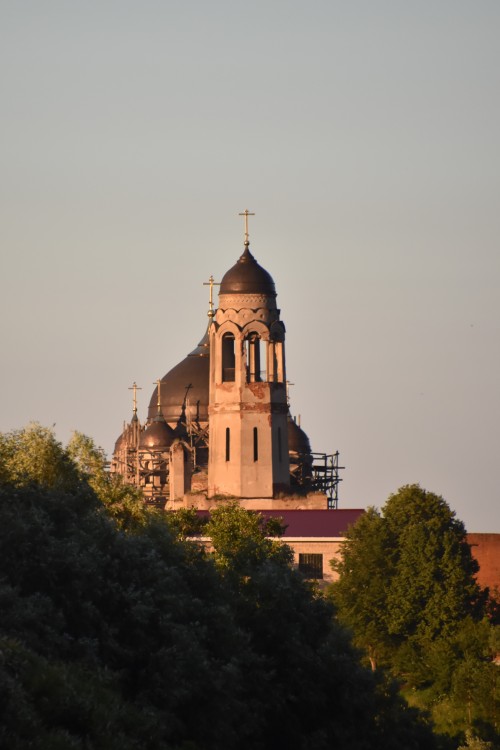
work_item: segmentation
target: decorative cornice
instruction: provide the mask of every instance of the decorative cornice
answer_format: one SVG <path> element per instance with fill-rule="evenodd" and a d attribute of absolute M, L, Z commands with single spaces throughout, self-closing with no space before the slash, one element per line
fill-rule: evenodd
<path fill-rule="evenodd" d="M 263 307 L 272 310 L 276 310 L 276 301 L 274 296 L 259 294 L 242 294 L 219 294 L 219 308 L 223 309 L 232 308 L 236 309 L 249 308 L 257 309 Z"/>

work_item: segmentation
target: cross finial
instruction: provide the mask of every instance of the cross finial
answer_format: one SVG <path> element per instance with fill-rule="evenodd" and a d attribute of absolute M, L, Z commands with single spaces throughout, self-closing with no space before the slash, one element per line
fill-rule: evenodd
<path fill-rule="evenodd" d="M 137 415 L 137 390 L 142 390 L 142 388 L 137 386 L 136 382 L 134 381 L 132 386 L 128 388 L 128 389 L 133 391 L 133 411 L 134 415 Z"/>
<path fill-rule="evenodd" d="M 159 415 L 161 412 L 161 380 L 157 379 L 154 384 L 158 385 L 157 386 L 157 409 Z"/>
<path fill-rule="evenodd" d="M 255 213 L 250 212 L 246 208 L 245 211 L 238 214 L 239 216 L 243 216 L 244 217 L 245 225 L 245 237 L 244 244 L 247 245 L 249 244 L 248 220 L 249 215 L 250 216 L 255 216 Z"/>
<path fill-rule="evenodd" d="M 215 313 L 213 307 L 213 286 L 220 286 L 220 283 L 215 283 L 212 274 L 209 278 L 208 282 L 203 282 L 203 285 L 210 287 L 209 296 L 209 309 L 207 314 L 210 319 L 214 318 Z"/>

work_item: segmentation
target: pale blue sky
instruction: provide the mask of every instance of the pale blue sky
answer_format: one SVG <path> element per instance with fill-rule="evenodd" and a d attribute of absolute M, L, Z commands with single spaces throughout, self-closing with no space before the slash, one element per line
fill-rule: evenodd
<path fill-rule="evenodd" d="M 140 416 L 144 418 L 153 383 L 195 347 L 206 325 L 207 291 L 202 285 L 211 273 L 219 279 L 241 253 L 242 225 L 237 213 L 247 207 L 257 214 L 250 227 L 253 253 L 276 280 L 279 304 L 287 329 L 287 360 L 294 414 L 299 414 L 316 451 L 339 451 L 346 468 L 340 494 L 341 507 L 378 506 L 402 484 L 415 482 L 444 496 L 470 531 L 499 531 L 500 375 L 500 5 L 497 0 L 399 1 L 224 2 L 0 0 L 0 181 L 2 366 L 0 376 L 0 430 L 19 427 L 33 419 L 55 427 L 64 442 L 74 428 L 89 434 L 109 452 L 131 410 L 129 387 L 134 379 L 141 385 Z"/>

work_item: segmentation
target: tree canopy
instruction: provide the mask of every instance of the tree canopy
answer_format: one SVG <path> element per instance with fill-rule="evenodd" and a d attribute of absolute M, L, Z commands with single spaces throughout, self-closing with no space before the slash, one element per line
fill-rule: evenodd
<path fill-rule="evenodd" d="M 493 624 L 487 619 L 486 592 L 481 590 L 475 579 L 478 568 L 467 543 L 465 529 L 443 498 L 414 485 L 408 485 L 391 495 L 381 512 L 371 507 L 348 532 L 340 560 L 332 561 L 332 566 L 339 576 L 331 591 L 341 621 L 351 629 L 356 644 L 363 649 L 373 668 L 384 667 L 400 680 L 405 695 L 412 703 L 431 709 L 439 728 L 453 733 L 476 725 L 488 735 L 499 730 L 496 722 L 500 706 L 497 695 L 497 671 L 492 662 Z"/>
<path fill-rule="evenodd" d="M 278 540 L 269 540 L 262 519 L 235 506 L 213 512 L 209 528 L 213 541 L 213 553 L 184 538 L 188 520 L 146 510 L 137 496 L 103 472 L 103 453 L 81 435 L 63 449 L 50 431 L 34 427 L 1 437 L 0 528 L 0 745 L 7 750 L 119 750 L 202 750 L 218 749 L 269 750 L 285 746 L 292 750 L 432 748 L 435 740 L 424 720 L 404 703 L 390 684 L 362 666 L 344 629 L 334 621 L 331 605 L 314 591 L 290 565 L 290 550 Z M 26 455 L 40 445 L 43 456 L 32 465 Z"/>

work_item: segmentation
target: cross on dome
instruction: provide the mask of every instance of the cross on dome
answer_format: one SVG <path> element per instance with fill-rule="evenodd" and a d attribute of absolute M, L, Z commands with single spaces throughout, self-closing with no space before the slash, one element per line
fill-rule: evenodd
<path fill-rule="evenodd" d="M 213 287 L 221 284 L 214 281 L 213 275 L 210 275 L 208 282 L 203 282 L 203 285 L 210 287 L 209 296 L 209 309 L 207 314 L 210 319 L 214 318 L 215 313 L 213 307 Z"/>
<path fill-rule="evenodd" d="M 142 388 L 138 386 L 137 385 L 135 381 L 134 381 L 132 386 L 127 389 L 134 391 L 133 392 L 133 411 L 134 415 L 137 415 L 137 390 L 142 390 Z"/>
<path fill-rule="evenodd" d="M 160 413 L 161 407 L 161 380 L 157 379 L 154 384 L 156 384 L 157 388 L 157 403 L 158 413 Z"/>
<path fill-rule="evenodd" d="M 245 225 L 245 230 L 244 235 L 245 237 L 244 244 L 247 245 L 249 244 L 248 220 L 249 215 L 250 216 L 255 216 L 255 213 L 250 212 L 246 208 L 245 211 L 238 214 L 239 216 L 243 216 L 244 217 Z"/>

